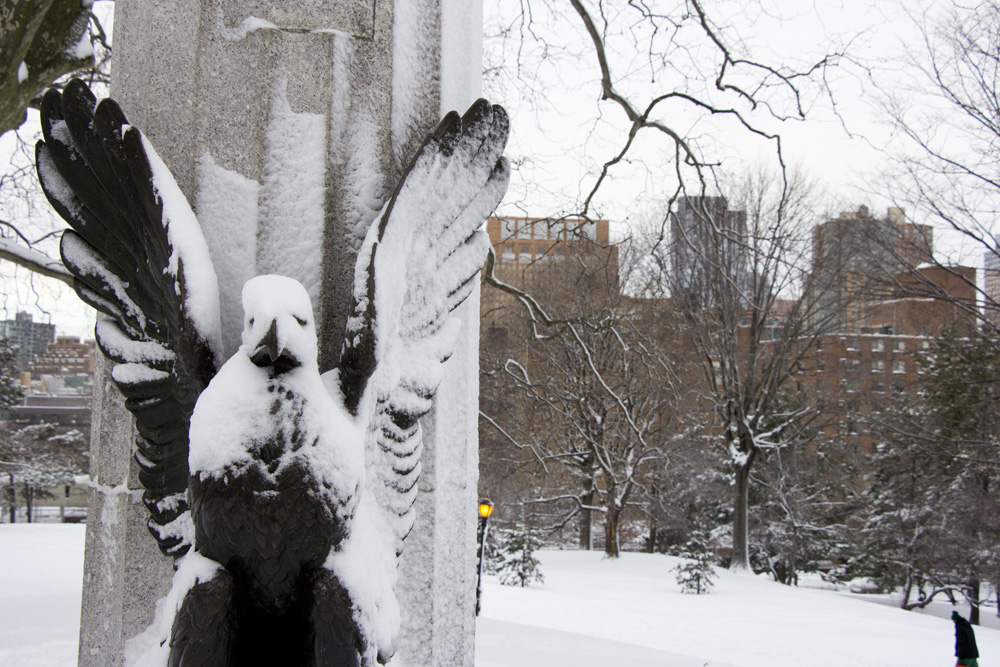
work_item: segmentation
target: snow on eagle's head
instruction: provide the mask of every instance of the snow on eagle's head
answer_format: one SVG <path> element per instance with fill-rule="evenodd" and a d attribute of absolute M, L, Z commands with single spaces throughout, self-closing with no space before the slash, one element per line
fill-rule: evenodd
<path fill-rule="evenodd" d="M 242 298 L 244 313 L 244 326 L 241 351 L 249 356 L 255 365 L 273 367 L 282 371 L 305 365 L 317 365 L 317 340 L 311 300 L 302 284 L 292 278 L 276 275 L 262 275 L 248 280 L 243 287 Z"/>

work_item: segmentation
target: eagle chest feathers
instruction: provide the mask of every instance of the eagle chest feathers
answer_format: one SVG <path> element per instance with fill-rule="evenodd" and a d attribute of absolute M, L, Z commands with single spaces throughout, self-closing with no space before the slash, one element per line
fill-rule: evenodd
<path fill-rule="evenodd" d="M 266 411 L 279 427 L 272 432 L 238 435 L 247 455 L 211 474 L 194 474 L 189 482 L 197 547 L 202 554 L 222 564 L 237 576 L 243 575 L 256 602 L 275 612 L 288 605 L 311 568 L 318 567 L 345 535 L 357 494 L 357 483 L 350 489 L 336 488 L 332 479 L 316 466 L 316 448 L 324 446 L 326 438 L 309 428 L 303 397 L 277 380 L 270 380 L 266 388 L 271 403 Z"/>

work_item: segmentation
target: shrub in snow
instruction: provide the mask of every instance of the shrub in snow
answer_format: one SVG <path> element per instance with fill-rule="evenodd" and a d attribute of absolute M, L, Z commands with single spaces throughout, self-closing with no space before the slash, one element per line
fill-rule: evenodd
<path fill-rule="evenodd" d="M 503 585 L 524 587 L 535 581 L 543 584 L 544 578 L 540 570 L 540 563 L 534 556 L 534 551 L 542 546 L 542 542 L 536 530 L 529 526 L 523 515 L 514 529 L 503 532 L 500 549 L 503 559 L 498 568 L 499 579 Z"/>
<path fill-rule="evenodd" d="M 682 555 L 688 561 L 674 568 L 677 573 L 677 581 L 682 593 L 691 593 L 696 594 L 709 593 L 717 576 L 712 563 L 713 558 L 708 547 L 708 539 L 704 532 L 695 531 L 685 545 Z"/>
<path fill-rule="evenodd" d="M 497 574 L 505 559 L 502 540 L 504 535 L 496 530 L 488 530 L 486 536 L 484 559 L 483 565 L 484 573 L 491 574 Z"/>
<path fill-rule="evenodd" d="M 877 594 L 882 592 L 881 587 L 874 579 L 866 577 L 860 577 L 852 580 L 849 584 L 849 591 L 856 594 Z"/>

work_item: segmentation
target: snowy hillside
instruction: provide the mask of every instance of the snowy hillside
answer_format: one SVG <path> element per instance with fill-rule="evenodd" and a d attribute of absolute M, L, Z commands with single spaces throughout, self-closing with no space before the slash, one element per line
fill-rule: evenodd
<path fill-rule="evenodd" d="M 876 665 L 912 667 L 953 665 L 953 623 L 943 618 L 906 612 L 878 603 L 875 598 L 830 591 L 784 587 L 762 578 L 731 576 L 723 571 L 711 595 L 680 595 L 671 570 L 677 560 L 659 555 L 625 554 L 618 562 L 604 561 L 599 553 L 545 551 L 540 554 L 546 584 L 523 589 L 503 587 L 492 576 L 485 579 L 477 643 L 477 667 L 637 667 L 858 667 Z M 0 664 L 27 667 L 71 666 L 75 664 L 80 598 L 84 529 L 80 525 L 0 525 Z M 1000 630 L 979 627 L 976 633 L 984 664 L 994 664 L 1000 654 Z M 996 626 L 995 616 L 986 621 Z"/>

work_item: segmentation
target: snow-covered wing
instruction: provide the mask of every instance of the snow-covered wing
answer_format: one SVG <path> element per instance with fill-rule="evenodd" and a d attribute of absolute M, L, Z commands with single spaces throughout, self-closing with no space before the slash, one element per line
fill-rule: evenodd
<path fill-rule="evenodd" d="M 421 443 L 418 419 L 428 411 L 442 375 L 441 365 L 450 356 L 459 322 L 449 314 L 470 295 L 490 244 L 481 226 L 503 197 L 509 180 L 509 162 L 501 155 L 506 145 L 509 121 L 503 108 L 478 100 L 462 117 L 451 111 L 420 148 L 387 204 L 368 231 L 356 263 L 353 292 L 353 307 L 338 371 L 340 387 L 349 410 L 367 421 L 366 461 L 368 487 L 384 510 L 397 539 L 397 551 L 412 526 Z"/>
<path fill-rule="evenodd" d="M 72 228 L 63 233 L 61 244 L 62 261 L 75 277 L 74 288 L 83 300 L 111 318 L 97 322 L 96 340 L 104 355 L 116 363 L 111 374 L 137 424 L 136 457 L 145 491 L 144 501 L 151 514 L 149 526 L 164 553 L 180 556 L 188 549 L 186 489 L 188 482 L 188 423 L 196 398 L 217 370 L 221 350 L 218 287 L 207 249 L 196 219 L 170 173 L 140 131 L 130 126 L 118 105 L 108 98 L 99 103 L 85 83 L 74 79 L 62 92 L 46 92 L 41 105 L 43 140 L 36 145 L 36 165 L 42 187 L 50 203 Z"/>

